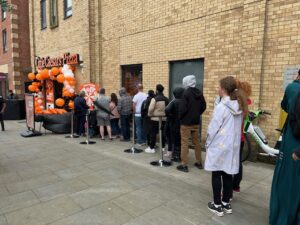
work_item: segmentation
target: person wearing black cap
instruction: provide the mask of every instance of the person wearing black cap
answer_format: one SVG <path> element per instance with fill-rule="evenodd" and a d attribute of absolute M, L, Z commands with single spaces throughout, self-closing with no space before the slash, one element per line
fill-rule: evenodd
<path fill-rule="evenodd" d="M 163 130 L 163 128 L 165 125 L 166 118 L 165 109 L 169 102 L 169 99 L 163 95 L 164 87 L 160 84 L 159 83 L 156 87 L 156 96 L 152 99 L 150 103 L 148 112 L 148 116 L 151 117 L 151 137 L 150 146 L 144 151 L 147 153 L 155 153 L 156 136 L 157 136 L 159 129 L 159 118 L 162 117 L 162 125 L 161 129 Z M 165 135 L 162 135 L 162 146 L 164 149 L 165 145 Z"/>
<path fill-rule="evenodd" d="M 4 120 L 3 116 L 5 108 L 6 108 L 6 103 L 3 97 L 1 95 L 0 98 L 0 119 L 2 131 L 6 130 L 5 129 L 4 124 Z"/>

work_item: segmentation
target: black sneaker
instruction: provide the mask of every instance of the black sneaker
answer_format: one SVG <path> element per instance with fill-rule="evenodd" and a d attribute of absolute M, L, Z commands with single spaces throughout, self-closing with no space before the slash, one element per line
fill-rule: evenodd
<path fill-rule="evenodd" d="M 216 214 L 216 215 L 220 217 L 224 216 L 224 212 L 222 206 L 216 207 L 214 203 L 213 202 L 209 202 L 208 205 L 208 209 L 212 212 Z"/>
<path fill-rule="evenodd" d="M 179 165 L 178 167 L 177 165 L 177 170 L 184 172 L 187 172 L 185 173 L 189 172 L 188 167 L 188 166 L 183 165 Z"/>
<path fill-rule="evenodd" d="M 173 162 L 181 162 L 181 158 L 176 156 L 171 159 Z"/>
<path fill-rule="evenodd" d="M 228 214 L 232 214 L 232 208 L 230 203 L 224 204 L 223 202 L 222 205 L 224 212 Z"/>
<path fill-rule="evenodd" d="M 195 163 L 194 166 L 201 170 L 203 169 L 203 165 L 200 163 Z"/>

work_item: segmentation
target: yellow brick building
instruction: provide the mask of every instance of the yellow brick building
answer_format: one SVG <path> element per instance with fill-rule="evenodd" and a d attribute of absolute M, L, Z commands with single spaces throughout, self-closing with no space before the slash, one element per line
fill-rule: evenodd
<path fill-rule="evenodd" d="M 32 55 L 43 56 L 47 55 L 56 56 L 67 52 L 80 54 L 83 61 L 83 69 L 79 66 L 76 75 L 80 82 L 95 82 L 105 87 L 110 92 L 115 92 L 121 87 L 124 73 L 122 65 L 142 65 L 142 80 L 146 89 L 153 89 L 157 83 L 162 83 L 166 88 L 167 95 L 174 75 L 171 71 L 172 63 L 183 60 L 199 59 L 204 66 L 203 73 L 203 90 L 208 103 L 208 108 L 203 118 L 204 131 L 208 124 L 213 107 L 213 101 L 216 94 L 215 90 L 221 77 L 228 75 L 233 75 L 252 84 L 253 90 L 253 109 L 261 108 L 274 113 L 262 126 L 269 138 L 275 141 L 276 135 L 274 129 L 277 128 L 280 114 L 280 103 L 283 93 L 284 71 L 288 68 L 296 69 L 300 67 L 300 0 L 121 0 L 112 0 L 66 1 L 72 3 L 72 16 L 64 19 L 64 0 L 57 0 L 58 8 L 58 27 L 41 29 L 41 9 L 40 0 L 30 0 L 30 11 Z"/>

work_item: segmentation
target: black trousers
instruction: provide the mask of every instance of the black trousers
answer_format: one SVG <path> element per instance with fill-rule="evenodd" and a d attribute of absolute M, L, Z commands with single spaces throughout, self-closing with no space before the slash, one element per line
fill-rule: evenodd
<path fill-rule="evenodd" d="M 153 149 L 155 148 L 156 142 L 156 137 L 159 132 L 159 122 L 157 121 L 151 121 L 151 127 L 150 148 Z M 163 133 L 162 136 L 162 146 L 164 149 L 166 141 L 165 135 L 163 131 L 164 131 L 165 123 L 167 122 L 163 121 L 162 122 L 162 126 L 161 128 Z"/>
<path fill-rule="evenodd" d="M 77 118 L 77 135 L 83 135 L 85 132 L 85 127 L 84 127 L 86 120 L 86 116 L 82 115 L 84 116 L 79 116 L 75 117 Z"/>
<path fill-rule="evenodd" d="M 3 113 L 0 113 L 0 116 L 1 128 L 3 132 L 5 129 L 4 124 Z"/>
<path fill-rule="evenodd" d="M 181 153 L 181 141 L 180 126 L 178 127 L 174 126 L 169 122 L 167 122 L 165 131 L 167 139 L 168 147 L 168 151 L 171 151 L 173 157 L 180 157 Z"/>
<path fill-rule="evenodd" d="M 240 188 L 240 184 L 242 180 L 243 176 L 243 171 L 242 158 L 242 154 L 244 145 L 244 141 L 241 142 L 240 153 L 240 160 L 239 169 L 239 173 L 233 176 L 233 189 L 235 190 Z"/>
<path fill-rule="evenodd" d="M 222 201 L 226 203 L 229 203 L 232 193 L 233 182 L 232 181 L 232 175 L 228 174 L 223 171 L 213 171 L 212 174 L 212 184 L 213 190 L 214 204 L 219 205 L 223 204 L 222 203 Z M 221 194 L 223 190 L 223 196 L 222 198 Z"/>

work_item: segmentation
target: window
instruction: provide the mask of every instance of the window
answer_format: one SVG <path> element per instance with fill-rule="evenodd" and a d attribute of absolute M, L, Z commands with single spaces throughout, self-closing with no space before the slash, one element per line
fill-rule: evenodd
<path fill-rule="evenodd" d="M 50 27 L 53 28 L 58 26 L 58 20 L 57 5 L 57 0 L 50 0 Z"/>
<path fill-rule="evenodd" d="M 2 45 L 3 51 L 4 53 L 8 51 L 7 44 L 7 32 L 5 28 L 2 32 Z"/>
<path fill-rule="evenodd" d="M 132 96 L 133 96 L 138 92 L 137 88 L 138 84 L 142 84 L 142 70 L 143 72 L 142 64 L 137 64 L 135 65 L 125 65 L 121 66 L 122 74 L 122 87 L 125 87 L 127 92 L 128 93 Z"/>
<path fill-rule="evenodd" d="M 1 15 L 2 21 L 5 20 L 7 16 L 7 12 L 2 8 L 1 9 Z"/>
<path fill-rule="evenodd" d="M 46 0 L 41 0 L 40 4 L 41 8 L 41 29 L 45 29 L 47 26 L 46 10 Z"/>
<path fill-rule="evenodd" d="M 71 16 L 72 16 L 72 0 L 64 0 L 64 17 L 65 19 Z"/>

